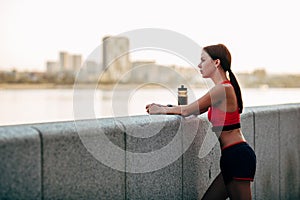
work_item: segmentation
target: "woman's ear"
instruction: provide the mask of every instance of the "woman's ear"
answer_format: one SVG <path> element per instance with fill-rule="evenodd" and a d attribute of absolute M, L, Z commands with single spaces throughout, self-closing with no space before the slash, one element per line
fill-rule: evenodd
<path fill-rule="evenodd" d="M 220 59 L 216 59 L 215 61 L 214 59 L 216 67 L 219 67 L 221 63 Z"/>

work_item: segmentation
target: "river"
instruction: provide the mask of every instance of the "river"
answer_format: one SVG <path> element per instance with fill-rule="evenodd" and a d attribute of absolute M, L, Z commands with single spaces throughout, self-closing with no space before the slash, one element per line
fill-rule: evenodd
<path fill-rule="evenodd" d="M 74 120 L 74 101 L 78 101 L 73 96 L 73 89 L 27 89 L 23 90 L 13 89 L 4 89 L 0 91 L 0 126 L 7 125 L 35 123 L 58 121 L 63 121 Z M 145 115 L 145 105 L 149 103 L 155 102 L 163 104 L 177 104 L 177 99 L 176 92 L 163 88 L 140 88 L 132 90 L 121 89 L 109 90 L 94 90 L 92 103 L 86 103 L 84 107 L 91 107 L 94 113 L 95 117 L 99 118 L 108 117 L 122 116 Z M 251 89 L 247 88 L 242 90 L 243 99 L 245 107 L 291 103 L 300 103 L 300 88 L 295 88 L 288 89 L 284 88 L 264 88 L 260 89 L 256 88 Z M 202 89 L 189 90 L 189 102 L 191 102 L 207 92 L 207 89 Z M 77 116 L 75 119 L 81 118 Z"/>

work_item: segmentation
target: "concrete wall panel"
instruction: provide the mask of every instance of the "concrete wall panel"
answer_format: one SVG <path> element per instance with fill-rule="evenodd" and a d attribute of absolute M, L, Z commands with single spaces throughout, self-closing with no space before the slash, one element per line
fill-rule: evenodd
<path fill-rule="evenodd" d="M 280 148 L 279 146 L 280 152 L 280 193 L 281 199 L 300 199 L 300 169 L 299 171 L 300 163 L 300 147 L 299 149 L 300 139 L 299 135 L 300 133 L 300 106 L 296 107 L 297 106 L 286 106 L 283 108 L 281 108 L 279 113 L 280 117 Z"/>
<path fill-rule="evenodd" d="M 41 179 L 41 148 L 40 139 L 39 135 L 37 131 L 29 127 L 25 126 L 9 126 L 5 127 L 0 127 L 0 199 L 40 199 L 42 194 Z"/>
<path fill-rule="evenodd" d="M 43 141 L 43 177 L 44 199 L 125 199 L 125 173 L 108 167 L 95 158 L 88 150 L 80 138 L 85 136 L 87 140 L 96 141 L 101 129 L 107 136 L 118 145 L 124 148 L 124 141 L 123 132 L 118 129 L 113 120 L 109 119 L 105 119 L 98 121 L 93 120 L 77 122 L 77 126 L 72 122 L 52 123 L 36 125 L 35 127 L 41 132 Z M 100 153 L 108 151 L 97 145 Z"/>
<path fill-rule="evenodd" d="M 257 160 L 257 168 L 255 178 L 255 191 L 254 195 L 255 199 L 279 199 L 279 161 L 279 113 L 277 108 L 273 106 L 268 107 L 256 107 L 252 109 L 254 113 L 255 139 L 255 149 Z"/>
<path fill-rule="evenodd" d="M 254 115 L 251 109 L 247 108 L 245 108 L 241 116 L 241 129 L 246 140 L 253 149 L 255 148 L 254 141 L 254 130 L 255 132 L 254 123 Z"/>
<path fill-rule="evenodd" d="M 158 115 L 156 116 L 141 116 L 92 120 L 86 120 L 74 122 L 59 122 L 51 123 L 0 127 L 0 199 L 200 199 L 214 179 L 220 173 L 219 162 L 221 152 L 217 138 L 211 130 L 211 125 L 207 120 L 206 116 L 184 118 L 177 116 Z M 300 144 L 300 104 L 281 105 L 246 108 L 242 116 L 242 131 L 249 144 L 254 148 L 257 158 L 257 169 L 253 189 L 254 199 L 300 199 L 300 193 Z"/>
<path fill-rule="evenodd" d="M 126 199 L 182 199 L 182 137 L 180 129 L 180 117 L 176 116 L 153 116 L 149 120 L 147 116 L 145 116 L 131 118 L 133 121 L 129 122 L 123 119 L 122 122 L 123 126 L 126 127 L 126 168 L 128 171 L 126 174 Z M 133 134 L 130 132 L 130 128 L 132 128 L 138 131 Z M 139 135 L 139 131 L 145 136 Z M 135 126 L 138 122 L 139 127 Z M 146 137 L 148 133 L 150 137 Z M 134 153 L 141 153 L 138 155 Z"/>
<path fill-rule="evenodd" d="M 212 182 L 215 178 L 220 172 L 219 166 L 220 154 L 220 149 L 217 137 L 211 130 L 210 124 L 206 118 L 200 117 L 199 116 L 198 121 L 199 125 L 196 136 L 188 150 L 184 153 L 183 158 L 183 199 L 201 199 L 207 189 Z"/>

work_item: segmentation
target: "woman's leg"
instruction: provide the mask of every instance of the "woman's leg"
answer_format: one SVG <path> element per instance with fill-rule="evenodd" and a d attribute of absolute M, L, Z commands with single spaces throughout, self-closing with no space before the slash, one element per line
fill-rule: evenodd
<path fill-rule="evenodd" d="M 252 199 L 251 192 L 250 181 L 245 181 L 233 180 L 227 185 L 226 185 L 229 196 L 231 200 L 250 200 Z"/>
<path fill-rule="evenodd" d="M 220 173 L 215 179 L 210 186 L 202 198 L 202 200 L 218 200 L 220 199 L 224 200 L 228 197 L 228 193 L 225 186 L 222 174 Z"/>

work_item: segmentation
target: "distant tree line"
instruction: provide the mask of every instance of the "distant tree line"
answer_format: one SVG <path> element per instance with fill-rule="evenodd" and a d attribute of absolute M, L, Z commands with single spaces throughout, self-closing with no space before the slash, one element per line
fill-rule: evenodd
<path fill-rule="evenodd" d="M 11 70 L 13 71 L 0 71 L 0 83 L 23 84 L 40 84 L 45 83 L 66 84 L 73 84 L 75 80 L 75 76 L 73 74 L 64 72 L 53 74 L 48 74 L 44 72 L 19 72 L 15 70 Z"/>
<path fill-rule="evenodd" d="M 281 88 L 300 88 L 300 74 L 281 74 L 283 75 L 267 74 L 267 72 L 263 69 L 258 69 L 256 70 L 255 70 L 251 73 L 241 73 L 236 75 L 243 86 L 244 87 L 251 88 L 255 88 L 263 86 L 273 87 L 276 88 L 280 87 Z"/>
<path fill-rule="evenodd" d="M 0 84 L 11 84 L 9 83 L 16 84 L 37 84 L 50 83 L 60 85 L 71 85 L 75 83 L 76 74 L 68 72 L 61 72 L 53 74 L 49 74 L 44 72 L 19 72 L 15 70 L 9 71 L 0 71 Z M 286 75 L 288 74 L 280 75 L 269 74 L 263 69 L 258 69 L 250 73 L 237 73 L 237 77 L 242 86 L 246 88 L 255 88 L 265 86 L 269 87 L 294 88 L 300 88 L 300 74 L 292 74 Z M 129 79 L 129 83 L 131 83 Z"/>

